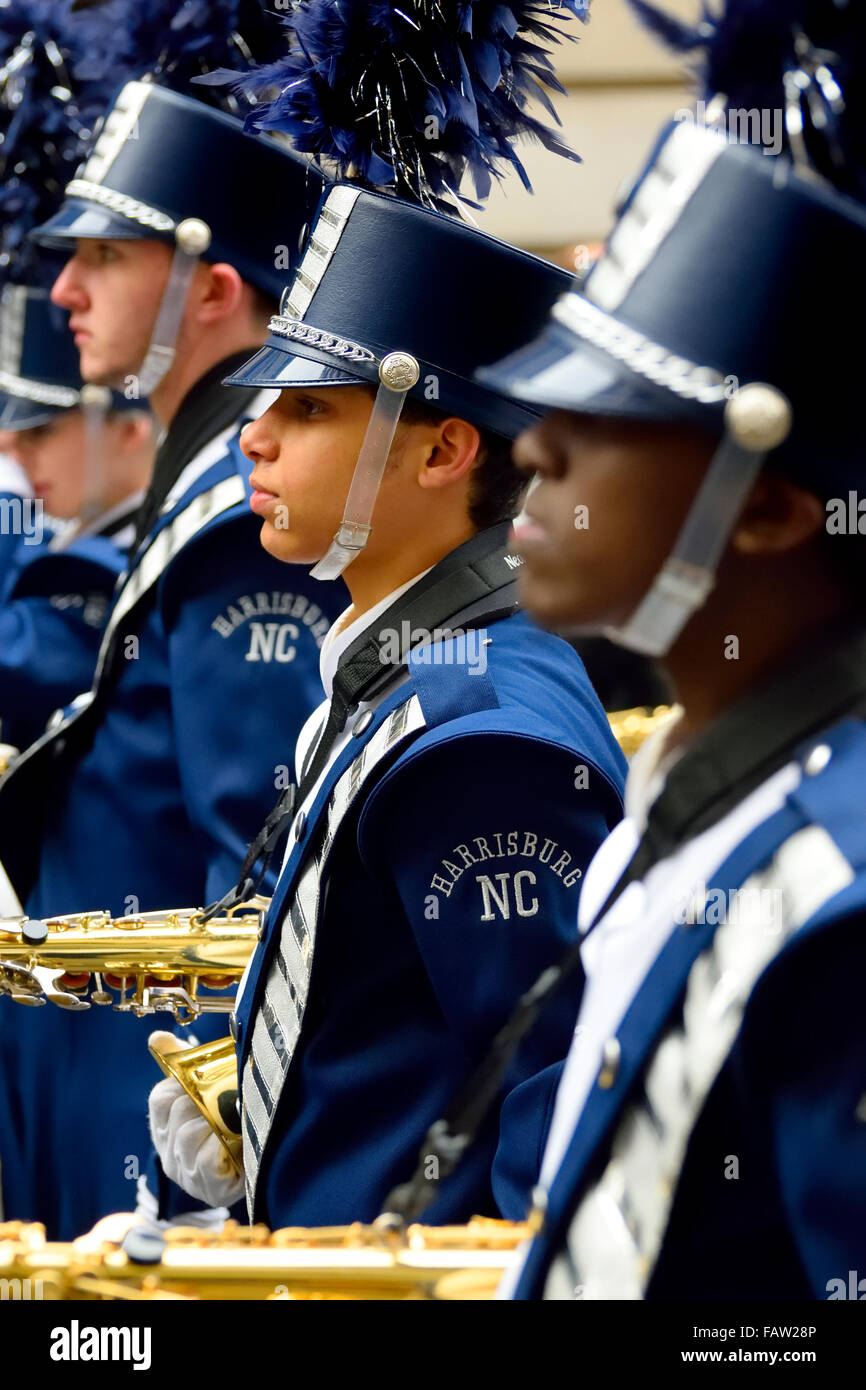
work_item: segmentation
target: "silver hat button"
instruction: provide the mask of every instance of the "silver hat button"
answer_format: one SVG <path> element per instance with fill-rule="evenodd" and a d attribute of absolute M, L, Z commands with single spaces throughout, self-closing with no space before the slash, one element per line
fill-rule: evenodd
<path fill-rule="evenodd" d="M 352 735 L 358 737 L 363 734 L 368 727 L 373 717 L 372 711 L 368 709 L 360 714 L 355 721 L 352 727 Z"/>
<path fill-rule="evenodd" d="M 822 772 L 829 762 L 832 756 L 832 748 L 826 744 L 817 744 L 810 752 L 804 761 L 804 770 L 807 776 L 814 776 Z"/>

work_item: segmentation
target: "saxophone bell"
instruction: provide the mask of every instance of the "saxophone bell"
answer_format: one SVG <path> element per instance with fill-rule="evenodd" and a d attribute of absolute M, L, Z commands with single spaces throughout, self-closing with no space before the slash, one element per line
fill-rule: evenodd
<path fill-rule="evenodd" d="M 149 1038 L 149 1050 L 166 1076 L 178 1082 L 217 1135 L 237 1176 L 242 1174 L 242 1144 L 241 1123 L 238 1108 L 238 1084 L 236 1051 L 233 1038 L 229 1037 L 193 1047 L 186 1047 L 171 1035 L 155 1033 Z"/>

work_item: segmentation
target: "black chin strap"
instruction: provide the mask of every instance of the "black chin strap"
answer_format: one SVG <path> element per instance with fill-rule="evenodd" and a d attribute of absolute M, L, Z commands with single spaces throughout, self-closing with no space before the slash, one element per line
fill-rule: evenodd
<path fill-rule="evenodd" d="M 326 766 L 333 747 L 355 706 L 384 694 L 405 671 L 409 652 L 433 634 L 482 627 L 518 610 L 514 569 L 520 563 L 505 548 L 511 522 L 505 522 L 478 534 L 449 554 L 389 607 L 373 625 L 359 635 L 342 656 L 334 678 L 328 714 L 299 785 L 291 784 L 283 793 L 247 850 L 236 886 L 204 913 L 203 922 L 254 896 L 263 881 L 284 832 Z M 395 637 L 400 651 L 395 661 Z"/>

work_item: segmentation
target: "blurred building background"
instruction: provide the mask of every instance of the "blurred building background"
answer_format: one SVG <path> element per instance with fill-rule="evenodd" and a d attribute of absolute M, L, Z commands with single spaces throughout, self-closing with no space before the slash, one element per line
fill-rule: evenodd
<path fill-rule="evenodd" d="M 521 151 L 535 194 L 527 196 L 517 176 L 510 175 L 493 191 L 485 212 L 473 215 L 484 230 L 572 267 L 572 247 L 601 241 L 610 227 L 613 208 L 623 181 L 636 173 L 662 123 L 691 100 L 687 72 L 639 25 L 627 0 L 592 0 L 590 22 L 585 25 L 573 20 L 562 23 L 561 28 L 578 36 L 579 42 L 559 44 L 553 54 L 567 96 L 555 98 L 567 143 L 582 156 L 583 164 L 568 162 L 531 143 Z M 699 0 L 658 0 L 659 6 L 682 17 L 694 19 L 700 8 Z"/>

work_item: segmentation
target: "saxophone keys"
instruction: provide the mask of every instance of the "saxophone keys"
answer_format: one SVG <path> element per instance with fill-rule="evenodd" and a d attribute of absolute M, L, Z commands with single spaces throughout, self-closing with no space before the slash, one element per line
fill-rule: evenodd
<path fill-rule="evenodd" d="M 111 1005 L 113 1002 L 113 995 L 104 987 L 101 972 L 94 972 L 93 977 L 93 987 L 91 991 L 90 998 L 92 1002 L 98 1005 Z"/>

